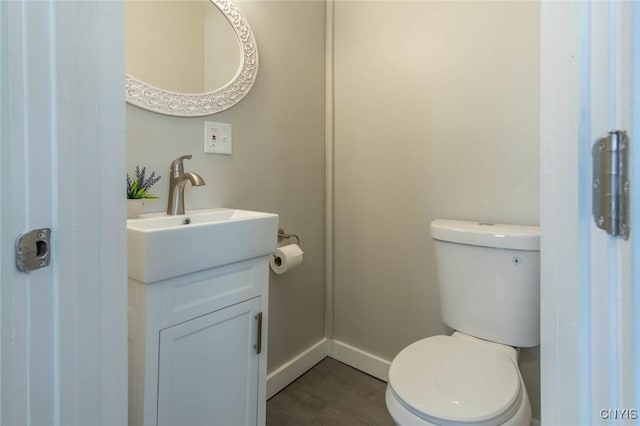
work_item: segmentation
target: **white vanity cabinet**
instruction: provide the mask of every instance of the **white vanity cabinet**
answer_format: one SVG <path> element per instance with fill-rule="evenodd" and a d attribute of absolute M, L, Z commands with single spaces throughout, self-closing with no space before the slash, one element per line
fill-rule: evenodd
<path fill-rule="evenodd" d="M 129 279 L 129 426 L 252 426 L 265 424 L 266 397 L 266 363 L 268 284 L 268 255 L 150 284 Z"/>

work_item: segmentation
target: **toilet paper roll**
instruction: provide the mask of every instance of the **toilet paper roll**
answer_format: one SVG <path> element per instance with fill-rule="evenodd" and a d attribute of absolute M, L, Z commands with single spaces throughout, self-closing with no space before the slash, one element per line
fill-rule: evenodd
<path fill-rule="evenodd" d="M 271 256 L 270 263 L 271 269 L 278 275 L 282 274 L 302 263 L 303 259 L 303 252 L 297 244 L 290 244 L 277 248 L 275 254 Z"/>

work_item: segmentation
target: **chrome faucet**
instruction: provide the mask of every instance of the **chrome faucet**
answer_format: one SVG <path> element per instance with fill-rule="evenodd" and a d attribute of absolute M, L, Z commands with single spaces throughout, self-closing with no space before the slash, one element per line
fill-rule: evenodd
<path fill-rule="evenodd" d="M 191 172 L 184 173 L 183 160 L 192 158 L 192 155 L 183 155 L 174 160 L 171 164 L 170 169 L 169 195 L 168 199 L 167 215 L 180 215 L 185 213 L 184 204 L 184 189 L 187 182 L 191 182 L 192 186 L 201 186 L 205 185 L 204 179 L 198 174 Z"/>

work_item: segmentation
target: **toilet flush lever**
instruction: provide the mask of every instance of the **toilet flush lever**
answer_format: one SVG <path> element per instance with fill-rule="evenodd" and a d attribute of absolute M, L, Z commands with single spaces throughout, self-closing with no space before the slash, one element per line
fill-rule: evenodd
<path fill-rule="evenodd" d="M 48 227 L 41 229 L 36 229 L 19 236 L 16 241 L 16 266 L 22 272 L 27 272 L 43 268 L 49 265 L 50 261 L 50 237 L 51 231 Z"/>

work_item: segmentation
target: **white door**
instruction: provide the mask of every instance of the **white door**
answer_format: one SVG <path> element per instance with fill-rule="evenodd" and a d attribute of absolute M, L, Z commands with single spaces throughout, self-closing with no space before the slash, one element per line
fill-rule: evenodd
<path fill-rule="evenodd" d="M 2 2 L 0 6 L 1 86 L 0 124 L 0 425 L 53 425 L 76 426 L 94 425 L 117 426 L 126 424 L 126 279 L 124 178 L 125 174 L 123 28 L 122 5 L 117 2 Z M 15 242 L 18 235 L 37 228 L 50 228 L 51 240 L 46 248 L 52 261 L 48 267 L 21 273 L 16 266 Z"/>
<path fill-rule="evenodd" d="M 640 275 L 638 235 L 640 228 L 640 4 L 636 2 L 613 2 L 586 1 L 582 2 L 542 2 L 541 99 L 541 225 L 542 229 L 541 336 L 542 424 L 631 424 L 640 421 Z M 595 225 L 592 210 L 594 176 L 592 170 L 592 145 L 611 130 L 626 130 L 630 138 L 629 176 L 630 192 L 629 239 L 610 236 Z"/>
<path fill-rule="evenodd" d="M 158 396 L 158 426 L 255 426 L 257 422 L 258 394 L 258 370 L 260 357 L 254 347 L 259 332 L 255 318 L 260 310 L 260 297 L 252 299 L 165 329 L 160 332 Z"/>

